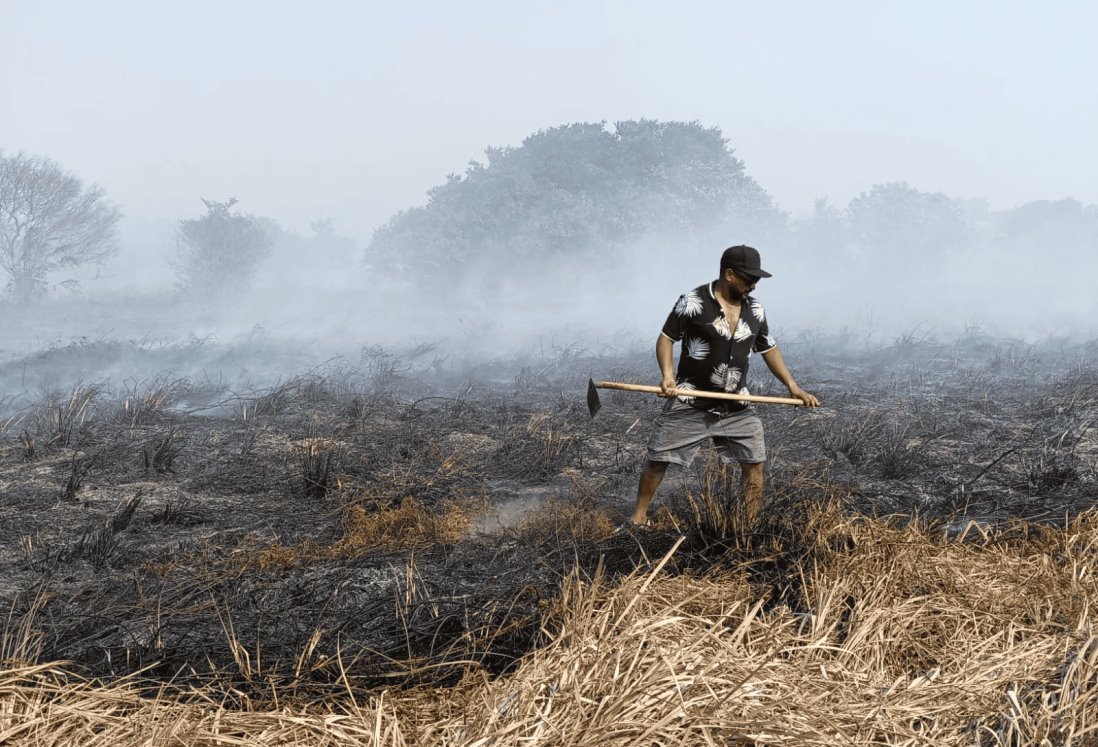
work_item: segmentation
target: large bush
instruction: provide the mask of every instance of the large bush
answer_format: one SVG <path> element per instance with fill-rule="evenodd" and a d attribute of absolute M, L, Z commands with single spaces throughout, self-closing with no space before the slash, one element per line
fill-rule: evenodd
<path fill-rule="evenodd" d="M 226 203 L 202 199 L 208 213 L 200 218 L 180 220 L 178 224 L 178 245 L 173 264 L 177 273 L 179 290 L 190 297 L 206 301 L 222 301 L 247 288 L 260 265 L 269 254 L 272 242 L 271 231 L 261 219 L 235 211 L 236 198 L 232 198 Z"/>
<path fill-rule="evenodd" d="M 428 191 L 428 204 L 401 212 L 376 232 L 367 250 L 367 262 L 382 278 L 411 277 L 441 269 L 452 277 L 491 268 L 494 273 L 527 271 L 567 258 L 580 258 L 593 253 L 619 255 L 632 243 L 649 236 L 724 229 L 757 230 L 782 225 L 784 218 L 765 191 L 747 174 L 719 130 L 691 122 L 621 121 L 611 129 L 600 123 L 579 123 L 538 131 L 516 147 L 487 149 L 487 163 L 472 162 L 463 175 L 451 175 L 445 183 Z"/>

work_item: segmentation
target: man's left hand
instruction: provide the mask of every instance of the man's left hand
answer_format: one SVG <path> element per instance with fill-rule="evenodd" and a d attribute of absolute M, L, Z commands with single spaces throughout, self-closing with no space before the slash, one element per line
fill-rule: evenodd
<path fill-rule="evenodd" d="M 799 399 L 803 402 L 805 406 L 814 408 L 820 406 L 820 400 L 812 394 L 798 387 L 790 387 L 790 395 L 795 398 Z"/>

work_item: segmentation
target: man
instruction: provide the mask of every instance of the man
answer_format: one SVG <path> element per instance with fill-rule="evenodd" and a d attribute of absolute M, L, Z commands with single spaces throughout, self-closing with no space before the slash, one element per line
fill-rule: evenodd
<path fill-rule="evenodd" d="M 670 464 L 690 466 L 700 446 L 711 438 L 726 468 L 735 459 L 741 466 L 745 516 L 749 526 L 757 516 L 764 485 L 763 469 L 766 458 L 762 424 L 749 403 L 673 394 L 674 390 L 707 390 L 749 394 L 746 384 L 749 361 L 755 352 L 761 354 L 771 372 L 788 388 L 790 395 L 810 407 L 819 407 L 819 399 L 798 387 L 769 331 L 768 320 L 762 304 L 750 294 L 760 279 L 772 276 L 762 269 L 758 250 L 743 244 L 725 249 L 720 262 L 720 277 L 681 296 L 667 318 L 655 349 L 662 376 L 660 397 L 671 398 L 655 422 L 631 520 L 633 526 L 647 523 L 647 509 Z M 677 376 L 674 372 L 673 345 L 682 342 Z"/>

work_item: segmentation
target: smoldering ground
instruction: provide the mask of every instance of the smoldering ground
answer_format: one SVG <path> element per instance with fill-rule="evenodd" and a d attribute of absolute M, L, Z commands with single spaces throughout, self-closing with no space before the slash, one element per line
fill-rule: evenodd
<path fill-rule="evenodd" d="M 0 480 L 4 493 L 4 598 L 12 611 L 4 655 L 27 662 L 65 660 L 72 671 L 109 679 L 140 671 L 140 682 L 199 686 L 247 710 L 385 688 L 466 683 L 474 671 L 506 684 L 578 622 L 561 584 L 592 583 L 595 589 L 658 563 L 673 579 L 734 578 L 768 615 L 847 620 L 826 634 L 829 645 L 859 650 L 881 600 L 861 587 L 843 592 L 849 610 L 819 606 L 830 572 L 851 580 L 850 564 L 878 557 L 878 537 L 924 553 L 902 574 L 937 573 L 936 580 L 903 577 L 925 594 L 944 578 L 936 557 L 963 552 L 969 574 L 1001 550 L 1017 558 L 1085 533 L 1098 469 L 1098 446 L 1091 427 L 1098 409 L 1094 344 L 1028 343 L 974 334 L 953 342 L 911 337 L 877 348 L 849 335 L 788 337 L 782 346 L 828 407 L 818 413 L 778 408 L 763 412 L 771 448 L 766 518 L 752 533 L 737 526 L 736 501 L 702 460 L 664 485 L 654 530 L 640 535 L 612 533 L 629 506 L 655 399 L 608 392 L 602 413 L 592 421 L 583 398 L 583 383 L 593 370 L 624 380 L 647 379 L 650 351 L 609 351 L 576 343 L 463 368 L 449 361 L 435 366 L 406 351 L 374 350 L 377 367 L 317 368 L 254 390 L 199 389 L 189 378 L 152 381 L 120 398 L 107 387 L 81 386 L 25 407 L 0 436 Z M 1030 638 L 1030 669 L 1010 671 L 1019 687 L 1052 687 L 1057 660 L 1044 650 L 1073 635 L 1079 589 L 1046 585 L 1017 592 L 1020 600 L 1059 588 L 1050 616 Z M 866 678 L 905 672 L 955 671 L 946 653 L 957 641 L 935 648 L 927 637 L 892 638 L 895 651 L 862 659 Z M 957 720 L 952 709 L 924 712 L 920 730 L 956 738 L 1003 717 L 992 701 Z M 1025 610 L 999 607 L 986 618 L 1029 625 Z M 810 710 L 785 699 L 792 711 L 751 718 L 806 719 Z M 935 631 L 950 625 L 945 607 L 918 624 Z M 992 646 L 994 626 L 972 631 L 971 645 Z M 798 722 L 805 733 L 833 729 L 826 720 Z M 883 719 L 876 727 L 899 735 L 909 724 Z M 1088 701 L 1073 701 L 1075 717 L 1084 718 Z M 219 409 L 193 410 L 204 396 Z M 770 390 L 759 371 L 752 390 Z M 408 735 L 426 728 L 399 721 Z"/>

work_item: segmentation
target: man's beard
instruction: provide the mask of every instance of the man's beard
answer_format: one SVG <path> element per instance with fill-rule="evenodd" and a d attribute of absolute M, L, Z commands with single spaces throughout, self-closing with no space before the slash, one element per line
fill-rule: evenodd
<path fill-rule="evenodd" d="M 746 294 L 740 291 L 735 287 L 728 283 L 726 290 L 730 301 L 736 303 L 742 302 L 746 298 Z"/>

